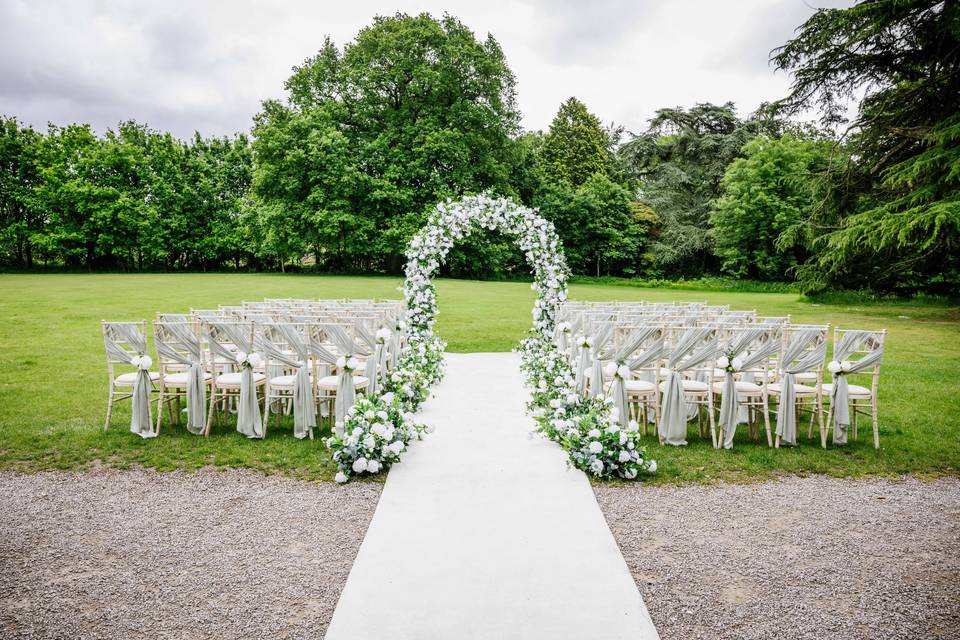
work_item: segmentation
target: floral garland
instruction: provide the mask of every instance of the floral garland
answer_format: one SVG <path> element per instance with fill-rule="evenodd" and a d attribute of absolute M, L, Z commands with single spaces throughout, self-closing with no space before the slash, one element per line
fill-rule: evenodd
<path fill-rule="evenodd" d="M 555 228 L 536 211 L 516 204 L 511 200 L 482 194 L 439 203 L 428 217 L 427 224 L 409 242 L 406 253 L 404 293 L 406 308 L 403 345 L 396 366 L 384 382 L 385 394 L 360 399 L 348 414 L 342 432 L 327 441 L 338 465 L 337 482 L 346 482 L 353 473 L 378 473 L 398 461 L 408 442 L 422 438 L 430 429 L 414 422 L 412 414 L 427 398 L 430 388 L 443 378 L 445 343 L 432 331 L 438 313 L 436 291 L 430 279 L 451 248 L 477 228 L 498 230 L 512 237 L 535 274 L 532 289 L 538 293 L 532 312 L 533 322 L 530 336 L 517 348 L 522 357 L 522 368 L 533 397 L 528 407 L 538 424 L 538 431 L 566 448 L 571 465 L 599 476 L 637 477 L 641 471 L 654 472 L 657 466 L 636 443 L 637 429 L 635 422 L 622 430 L 611 399 L 582 397 L 574 391 L 571 365 L 552 341 L 557 313 L 566 296 L 567 266 Z"/>

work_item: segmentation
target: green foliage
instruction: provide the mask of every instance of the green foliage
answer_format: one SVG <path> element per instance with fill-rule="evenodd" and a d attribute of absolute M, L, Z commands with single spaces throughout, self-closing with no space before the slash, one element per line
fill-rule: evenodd
<path fill-rule="evenodd" d="M 838 194 L 810 221 L 814 229 L 833 228 L 818 244 L 819 255 L 800 272 L 806 289 L 814 292 L 827 287 L 867 287 L 890 291 L 932 290 L 951 294 L 960 291 L 960 272 L 956 257 L 958 241 L 958 185 L 956 177 L 957 114 L 960 110 L 960 6 L 956 1 L 914 0 L 871 0 L 846 9 L 820 9 L 798 30 L 797 36 L 775 52 L 773 61 L 779 68 L 792 71 L 795 79 L 790 94 L 779 106 L 789 113 L 819 106 L 826 124 L 840 123 L 849 100 L 863 95 L 848 138 L 849 163 L 833 171 L 831 188 Z"/>
<path fill-rule="evenodd" d="M 689 109 L 671 108 L 658 110 L 647 130 L 620 147 L 621 162 L 638 182 L 638 192 L 659 218 L 661 226 L 653 248 L 658 270 L 667 275 L 689 275 L 715 272 L 718 266 L 713 251 L 713 237 L 710 222 L 711 203 L 721 195 L 721 180 L 728 164 L 742 155 L 742 149 L 746 142 L 760 134 L 778 138 L 787 126 L 785 122 L 772 117 L 763 108 L 746 120 L 739 119 L 731 102 L 721 106 L 703 103 Z"/>
<path fill-rule="evenodd" d="M 519 117 L 515 104 L 514 80 L 498 43 L 491 37 L 479 42 L 471 31 L 450 15 L 438 20 L 424 14 L 413 16 L 399 13 L 391 17 L 378 17 L 340 52 L 328 39 L 318 54 L 295 69 L 287 84 L 289 103 L 266 102 L 254 128 L 257 176 L 254 182 L 257 197 L 293 217 L 295 221 L 275 220 L 295 231 L 305 246 L 314 246 L 317 261 L 334 268 L 398 269 L 407 240 L 423 223 L 426 211 L 442 198 L 487 189 L 508 192 L 512 161 L 519 159 L 512 137 L 517 133 Z"/>
<path fill-rule="evenodd" d="M 14 118 L 0 117 L 0 250 L 11 258 L 16 265 L 28 269 L 33 267 L 34 235 L 41 232 L 46 221 L 45 217 L 34 201 L 34 191 L 39 180 L 38 155 L 42 138 L 32 128 L 23 126 Z"/>
<path fill-rule="evenodd" d="M 735 277 L 782 281 L 788 279 L 794 268 L 806 261 L 808 239 L 794 232 L 801 228 L 818 203 L 820 181 L 830 154 L 830 142 L 821 140 L 803 140 L 786 133 L 781 139 L 755 138 L 743 147 L 745 157 L 734 160 L 727 168 L 721 183 L 723 194 L 716 202 L 709 219 L 714 228 L 715 252 L 722 260 L 722 270 Z"/>
<path fill-rule="evenodd" d="M 597 173 L 606 173 L 608 161 L 606 148 L 607 137 L 598 118 L 589 112 L 584 104 L 572 96 L 561 105 L 544 140 L 542 153 L 546 177 L 553 182 L 565 182 L 575 187 L 579 187 Z"/>

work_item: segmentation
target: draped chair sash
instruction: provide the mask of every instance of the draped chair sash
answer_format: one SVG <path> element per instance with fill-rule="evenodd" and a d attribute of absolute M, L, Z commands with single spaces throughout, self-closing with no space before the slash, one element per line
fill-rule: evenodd
<path fill-rule="evenodd" d="M 229 363 L 235 363 L 240 366 L 240 395 L 237 408 L 237 431 L 251 438 L 263 438 L 265 434 L 257 396 L 256 385 L 254 381 L 252 368 L 239 362 L 236 353 L 225 345 L 231 342 L 238 350 L 249 354 L 253 352 L 255 346 L 248 335 L 231 324 L 212 322 L 207 324 L 207 334 L 210 350 Z"/>
<path fill-rule="evenodd" d="M 741 331 L 723 354 L 731 359 L 740 358 L 742 362 L 739 370 L 749 370 L 768 360 L 780 347 L 769 327 L 762 326 Z M 724 434 L 724 448 L 732 449 L 736 429 L 740 421 L 740 405 L 733 371 L 725 370 L 721 393 L 721 403 L 718 423 Z"/>
<path fill-rule="evenodd" d="M 158 335 L 166 331 L 172 334 L 180 348 L 175 347 L 162 338 L 156 339 L 156 348 L 159 356 L 164 359 L 178 363 L 187 367 L 186 391 L 187 409 L 187 430 L 196 435 L 204 434 L 206 421 L 206 382 L 202 369 L 202 347 L 201 342 L 187 322 L 168 322 L 163 324 L 163 329 Z"/>
<path fill-rule="evenodd" d="M 664 341 L 661 328 L 654 326 L 645 326 L 637 329 L 630 334 L 622 346 L 612 355 L 616 367 L 610 389 L 610 394 L 618 411 L 618 420 L 624 428 L 628 425 L 629 419 L 627 391 L 625 382 L 633 369 L 644 368 L 657 361 L 662 357 L 664 349 Z M 639 348 L 656 336 L 656 338 L 646 349 L 639 354 L 635 353 Z M 622 371 L 621 367 L 625 367 L 626 371 Z"/>
<path fill-rule="evenodd" d="M 686 438 L 688 409 L 683 390 L 682 373 L 717 357 L 716 329 L 708 327 L 690 328 L 682 335 L 667 361 L 667 374 L 662 398 L 660 423 L 658 427 L 658 433 L 665 443 L 677 446 L 686 445 Z"/>
<path fill-rule="evenodd" d="M 849 368 L 842 372 L 833 373 L 833 384 L 831 388 L 831 406 L 834 424 L 833 443 L 839 445 L 846 444 L 850 422 L 848 375 L 858 373 L 874 367 L 881 362 L 883 355 L 883 346 L 878 344 L 874 349 L 857 360 L 851 362 Z M 838 361 L 843 361 L 859 350 L 864 343 L 876 334 L 872 331 L 847 331 L 842 336 L 834 351 L 833 360 Z"/>
<path fill-rule="evenodd" d="M 596 397 L 602 393 L 604 388 L 603 367 L 603 363 L 606 347 L 613 335 L 615 325 L 611 322 L 602 322 L 594 333 L 592 340 L 592 360 L 589 370 L 589 383 L 588 390 L 590 397 Z"/>
<path fill-rule="evenodd" d="M 816 329 L 805 329 L 794 334 L 781 357 L 783 376 L 781 380 L 779 405 L 777 411 L 777 421 L 776 434 L 782 442 L 788 445 L 797 445 L 796 405 L 796 375 L 821 367 L 826 354 L 827 343 L 825 339 L 820 340 L 823 331 Z M 816 346 L 808 351 L 810 345 Z"/>
<path fill-rule="evenodd" d="M 107 323 L 107 329 L 104 333 L 105 347 L 112 361 L 130 364 L 133 359 L 147 355 L 147 338 L 140 330 L 138 323 L 120 322 Z M 131 416 L 130 431 L 144 438 L 151 438 L 157 435 L 153 425 L 149 394 L 153 386 L 148 370 L 138 366 L 134 383 L 131 393 Z M 132 351 L 123 347 L 124 342 L 131 347 Z"/>
<path fill-rule="evenodd" d="M 267 324 L 258 337 L 260 347 L 269 359 L 281 363 L 287 367 L 295 370 L 292 393 L 295 437 L 299 439 L 305 438 L 316 426 L 316 405 L 310 378 L 308 345 L 302 334 L 293 326 L 286 324 Z M 274 336 L 279 337 L 289 347 L 289 352 L 283 349 Z"/>
<path fill-rule="evenodd" d="M 355 402 L 355 383 L 352 369 L 346 366 L 337 367 L 337 385 L 334 403 L 335 421 L 335 429 L 342 430 L 348 410 Z M 343 327 L 333 324 L 323 324 L 322 328 L 339 351 L 339 355 L 334 355 L 332 364 L 336 365 L 338 358 L 343 357 L 347 363 L 359 351 L 363 355 L 369 355 L 369 352 L 362 353 L 363 349 L 346 331 Z"/>

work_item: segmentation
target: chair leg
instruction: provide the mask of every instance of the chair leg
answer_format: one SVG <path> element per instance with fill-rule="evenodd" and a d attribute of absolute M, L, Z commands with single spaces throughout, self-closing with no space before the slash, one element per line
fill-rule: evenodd
<path fill-rule="evenodd" d="M 210 431 L 216 405 L 216 385 L 211 385 L 211 395 L 210 399 L 207 419 L 204 432 L 204 436 L 208 438 Z"/>
<path fill-rule="evenodd" d="M 264 406 L 263 427 L 264 430 L 263 435 L 265 439 L 269 423 L 270 405 L 270 401 L 269 390 L 266 386 L 264 389 L 264 398 L 263 402 Z"/>
<path fill-rule="evenodd" d="M 858 405 L 855 400 L 850 403 L 851 411 L 853 418 L 853 436 L 854 440 L 858 440 L 858 410 L 857 412 Z"/>
<path fill-rule="evenodd" d="M 872 428 L 873 430 L 874 445 L 875 449 L 879 449 L 879 441 L 878 418 L 878 406 L 875 396 L 871 401 Z"/>
<path fill-rule="evenodd" d="M 762 407 L 767 440 L 768 442 L 768 447 L 773 447 L 773 440 L 769 412 L 768 404 L 766 398 L 762 398 Z"/>
<path fill-rule="evenodd" d="M 833 409 L 832 404 L 828 407 L 826 419 L 826 425 L 822 433 L 822 444 L 823 448 L 826 448 L 827 439 L 828 433 L 831 427 L 833 415 L 832 410 Z"/>
<path fill-rule="evenodd" d="M 163 410 L 163 404 L 165 392 L 165 388 L 162 382 L 159 390 L 158 401 L 157 417 L 156 428 L 155 432 L 159 435 L 162 418 Z"/>
<path fill-rule="evenodd" d="M 107 432 L 109 425 L 112 411 L 113 401 L 113 389 L 111 384 L 108 394 L 106 417 L 104 425 L 104 431 Z"/>
<path fill-rule="evenodd" d="M 712 392 L 707 394 L 708 414 L 708 421 L 712 444 L 714 449 L 718 449 L 718 441 L 716 431 L 716 426 L 714 413 L 713 396 Z"/>

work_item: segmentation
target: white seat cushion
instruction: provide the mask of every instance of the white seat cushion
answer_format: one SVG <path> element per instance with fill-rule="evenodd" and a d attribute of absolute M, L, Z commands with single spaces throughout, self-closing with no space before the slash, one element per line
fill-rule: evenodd
<path fill-rule="evenodd" d="M 742 381 L 736 381 L 735 385 L 738 395 L 757 396 L 762 395 L 762 390 L 760 386 L 753 383 Z M 713 388 L 715 393 L 721 393 L 723 388 L 723 382 L 714 383 Z"/>
<path fill-rule="evenodd" d="M 114 384 L 118 386 L 133 386 L 137 379 L 138 372 L 128 372 L 115 377 Z M 159 372 L 150 371 L 149 374 L 151 381 L 157 381 L 160 377 Z"/>
<path fill-rule="evenodd" d="M 811 383 L 815 384 L 817 380 L 818 374 L 815 372 L 810 371 L 808 372 L 802 372 L 794 375 L 796 381 L 810 384 Z"/>
<path fill-rule="evenodd" d="M 699 393 L 703 394 L 707 392 L 709 388 L 708 383 L 692 380 L 681 380 L 684 392 Z M 662 382 L 660 385 L 660 391 L 663 392 L 666 390 L 666 382 Z"/>
<path fill-rule="evenodd" d="M 323 390 L 332 391 L 336 391 L 338 376 L 334 375 L 322 377 L 318 381 L 318 387 Z M 354 383 L 355 387 L 366 387 L 368 383 L 368 379 L 363 376 L 354 375 Z"/>
<path fill-rule="evenodd" d="M 862 386 L 848 383 L 848 394 L 850 398 L 863 399 L 868 399 L 872 396 L 870 389 Z M 824 383 L 822 386 L 824 396 L 829 397 L 833 387 L 832 383 Z"/>
<path fill-rule="evenodd" d="M 231 372 L 218 375 L 216 382 L 217 386 L 228 387 L 240 387 L 241 373 L 239 372 Z M 253 380 L 255 384 L 262 384 L 265 380 L 265 375 L 257 372 L 253 372 Z"/>
<path fill-rule="evenodd" d="M 278 388 L 284 387 L 293 388 L 296 375 L 283 375 L 281 376 L 277 376 L 270 379 L 270 386 Z"/>
<path fill-rule="evenodd" d="M 640 380 L 624 380 L 624 386 L 628 395 L 643 395 L 651 393 L 655 391 L 655 385 L 651 382 Z"/>
<path fill-rule="evenodd" d="M 794 383 L 794 389 L 796 396 L 812 396 L 816 395 L 816 388 L 810 386 Z M 782 387 L 781 383 L 773 383 L 768 386 L 768 392 L 773 395 L 780 395 Z"/>
<path fill-rule="evenodd" d="M 182 388 L 186 387 L 188 375 L 188 373 L 184 372 L 165 375 L 163 380 L 164 386 L 169 387 Z M 204 372 L 203 375 L 205 381 L 209 381 L 213 376 L 208 372 Z"/>

